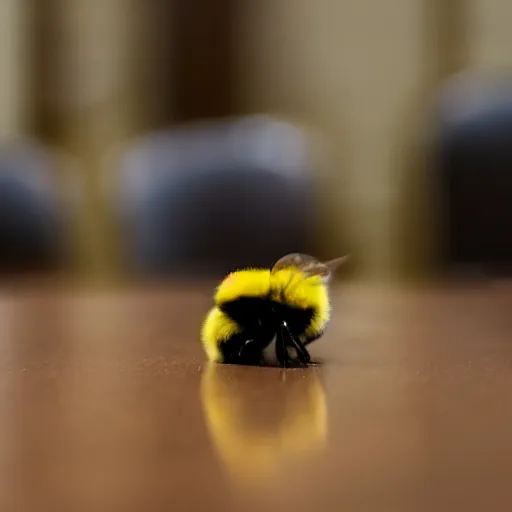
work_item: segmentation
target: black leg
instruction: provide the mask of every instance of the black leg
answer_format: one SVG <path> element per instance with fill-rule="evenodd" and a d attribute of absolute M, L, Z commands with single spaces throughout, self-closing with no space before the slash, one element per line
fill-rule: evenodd
<path fill-rule="evenodd" d="M 287 322 L 283 322 L 282 329 L 286 332 L 288 345 L 290 345 L 294 347 L 297 353 L 297 357 L 302 364 L 306 366 L 311 363 L 311 358 L 309 353 L 300 340 L 294 337 L 286 323 Z"/>
<path fill-rule="evenodd" d="M 280 366 L 284 368 L 290 367 L 292 362 L 288 352 L 285 340 L 286 333 L 283 332 L 283 328 L 278 330 L 276 337 L 276 344 L 275 349 L 276 357 Z"/>
<path fill-rule="evenodd" d="M 253 338 L 251 338 L 244 341 L 241 346 L 238 353 L 237 362 L 239 364 L 255 366 L 263 365 L 263 353 L 260 347 Z"/>
<path fill-rule="evenodd" d="M 223 362 L 227 364 L 246 365 L 254 366 L 263 364 L 263 353 L 260 346 L 254 338 L 245 338 L 237 334 L 237 336 L 221 344 L 221 348 L 223 355 Z"/>
<path fill-rule="evenodd" d="M 247 348 L 250 348 L 251 344 L 255 341 L 251 339 L 247 339 L 242 343 L 238 352 L 238 356 L 241 360 L 242 359 Z"/>

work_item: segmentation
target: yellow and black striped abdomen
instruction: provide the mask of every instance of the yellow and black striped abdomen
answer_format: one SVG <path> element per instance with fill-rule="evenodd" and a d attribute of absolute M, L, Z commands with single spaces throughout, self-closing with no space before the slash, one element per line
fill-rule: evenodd
<path fill-rule="evenodd" d="M 236 335 L 242 333 L 242 328 L 227 315 L 220 310 L 216 305 L 208 313 L 203 323 L 201 334 L 201 339 L 203 347 L 210 361 L 219 362 L 223 362 L 223 353 L 221 349 L 221 343 L 227 342 Z"/>
<path fill-rule="evenodd" d="M 211 309 L 204 322 L 202 332 L 202 343 L 209 360 L 224 363 L 254 365 L 261 364 L 265 348 L 270 344 L 276 333 L 277 328 L 275 318 L 271 310 L 271 305 L 268 299 L 253 297 L 241 297 Z"/>
<path fill-rule="evenodd" d="M 270 269 L 246 269 L 233 272 L 226 277 L 219 285 L 214 296 L 215 305 L 209 312 L 203 324 L 201 336 L 203 346 L 209 360 L 219 362 L 241 362 L 236 359 L 242 359 L 239 353 L 245 342 L 252 340 L 253 351 L 245 351 L 247 362 L 260 360 L 257 351 L 270 342 L 268 338 L 269 327 L 268 322 L 270 278 Z"/>
<path fill-rule="evenodd" d="M 284 268 L 273 272 L 267 269 L 250 269 L 234 272 L 225 278 L 216 291 L 214 299 L 215 305 L 208 313 L 202 327 L 201 336 L 203 347 L 209 360 L 215 362 L 253 365 L 262 363 L 264 351 L 275 337 L 276 340 L 276 354 L 282 366 L 290 363 L 286 347 L 294 347 L 304 363 L 309 362 L 309 356 L 303 346 L 321 337 L 330 318 L 330 307 L 326 285 L 320 275 L 309 275 L 294 268 Z"/>

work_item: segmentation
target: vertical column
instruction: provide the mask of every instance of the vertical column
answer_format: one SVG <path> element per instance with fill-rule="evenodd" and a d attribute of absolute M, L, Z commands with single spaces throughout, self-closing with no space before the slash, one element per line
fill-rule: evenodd
<path fill-rule="evenodd" d="M 468 0 L 429 0 L 425 5 L 427 17 L 426 21 L 428 28 L 426 42 L 428 46 L 426 55 L 430 57 L 430 66 L 435 78 L 442 81 L 449 76 L 465 68 L 468 63 L 468 42 Z"/>
<path fill-rule="evenodd" d="M 27 18 L 27 10 L 28 6 L 26 0 L 1 0 L 0 5 L 0 133 L 0 140 L 9 140 L 23 134 L 26 128 L 27 84 L 27 40 L 29 36 Z"/>
<path fill-rule="evenodd" d="M 135 79 L 137 75 L 134 38 L 135 9 L 139 4 L 134 0 L 55 0 L 53 18 L 53 54 L 45 56 L 52 64 L 52 74 L 46 77 L 44 98 L 38 98 L 46 114 L 47 130 L 52 133 L 56 142 L 76 157 L 79 164 L 82 189 L 82 199 L 76 239 L 78 246 L 78 267 L 87 276 L 110 277 L 115 270 L 115 232 L 110 224 L 101 193 L 102 175 L 109 170 L 105 168 L 106 156 L 132 133 L 135 127 Z"/>
<path fill-rule="evenodd" d="M 173 58 L 172 62 L 175 75 L 174 86 L 174 117 L 179 122 L 183 122 L 206 118 L 224 117 L 234 114 L 232 102 L 233 96 L 232 58 L 234 45 L 233 38 L 233 28 L 236 21 L 235 12 L 236 0 L 178 0 L 172 3 L 171 31 Z"/>
<path fill-rule="evenodd" d="M 404 158 L 401 164 L 396 170 L 396 183 L 401 187 L 394 215 L 398 270 L 403 277 L 414 278 L 426 278 L 434 276 L 438 269 L 443 221 L 437 191 L 438 169 L 435 162 L 432 135 L 436 119 L 435 110 L 440 89 L 447 78 L 465 68 L 468 62 L 467 5 L 466 0 L 425 0 L 423 18 L 422 45 L 420 90 L 411 103 L 403 129 Z"/>

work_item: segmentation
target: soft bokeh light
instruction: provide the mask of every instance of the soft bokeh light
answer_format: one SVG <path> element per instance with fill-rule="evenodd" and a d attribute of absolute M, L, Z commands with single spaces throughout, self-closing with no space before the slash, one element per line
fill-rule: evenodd
<path fill-rule="evenodd" d="M 507 138 L 508 106 L 512 93 L 504 42 L 508 32 L 485 30 L 500 7 L 482 8 L 465 31 L 460 28 L 466 19 L 456 6 L 433 5 L 424 11 L 422 2 L 376 6 L 368 13 L 364 3 L 248 2 L 238 5 L 222 0 L 215 4 L 132 0 L 23 2 L 8 0 L 2 3 L 2 34 L 0 135 L 4 141 L 2 174 L 22 180 L 26 198 L 12 199 L 4 237 L 18 237 L 29 265 L 40 272 L 43 252 L 61 255 L 52 267 L 90 280 L 100 279 L 219 275 L 238 265 L 269 265 L 285 252 L 305 251 L 326 259 L 350 252 L 354 257 L 345 277 L 383 281 L 508 272 L 512 254 L 499 220 L 510 218 L 507 181 L 501 169 L 509 157 L 496 144 Z M 20 204 L 34 209 L 32 226 L 23 224 Z M 11 194 L 12 180 L 6 177 L 5 194 Z M 35 224 L 53 224 L 47 231 Z"/>
<path fill-rule="evenodd" d="M 1 495 L 19 481 L 28 486 L 8 506 L 27 500 L 25 510 L 41 510 L 39 496 L 70 511 L 85 503 L 97 511 L 139 501 L 143 507 L 163 496 L 177 510 L 169 489 L 183 496 L 192 475 L 205 485 L 188 494 L 198 508 L 204 494 L 215 503 L 228 503 L 221 474 L 245 480 L 243 489 L 283 485 L 292 465 L 304 487 L 309 476 L 319 488 L 370 503 L 368 488 L 382 493 L 427 492 L 431 468 L 446 476 L 463 466 L 454 453 L 479 445 L 479 424 L 464 407 L 476 393 L 482 410 L 489 404 L 476 381 L 494 398 L 498 379 L 507 381 L 509 353 L 499 341 L 508 337 L 512 270 L 512 56 L 511 8 L 507 0 L 337 0 L 0 0 L 0 476 L 4 476 Z M 295 374 L 285 383 L 243 370 L 206 370 L 199 340 L 200 326 L 220 277 L 239 267 L 269 267 L 287 253 L 308 253 L 323 261 L 350 254 L 349 262 L 332 285 L 335 334 L 319 351 L 327 362 L 327 384 L 315 374 Z M 442 427 L 465 430 L 466 436 L 444 436 L 431 427 L 438 419 Z M 451 469 L 430 453 L 454 447 Z M 439 382 L 467 398 L 453 406 Z M 265 415 L 258 407 L 280 401 L 281 409 Z M 459 411 L 469 427 L 453 413 L 440 414 L 436 407 Z M 472 452 L 475 466 L 489 454 Z M 506 428 L 496 427 L 496 437 L 506 439 Z M 263 416 L 274 424 L 264 427 L 256 423 Z M 455 350 L 470 353 L 461 364 Z M 462 342 L 476 336 L 469 350 Z"/>

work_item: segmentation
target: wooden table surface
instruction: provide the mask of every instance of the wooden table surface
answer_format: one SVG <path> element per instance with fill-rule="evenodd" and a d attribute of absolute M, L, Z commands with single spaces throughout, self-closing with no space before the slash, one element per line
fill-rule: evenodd
<path fill-rule="evenodd" d="M 498 283 L 414 291 L 396 291 L 349 285 L 333 291 L 334 318 L 328 333 L 310 351 L 325 363 L 318 369 L 292 370 L 206 365 L 198 337 L 199 325 L 210 303 L 209 289 L 185 288 L 82 293 L 41 291 L 5 292 L 0 296 L 0 511 L 214 511 L 410 511 L 512 510 L 512 284 Z"/>

